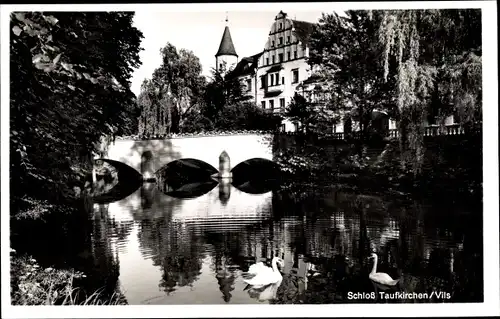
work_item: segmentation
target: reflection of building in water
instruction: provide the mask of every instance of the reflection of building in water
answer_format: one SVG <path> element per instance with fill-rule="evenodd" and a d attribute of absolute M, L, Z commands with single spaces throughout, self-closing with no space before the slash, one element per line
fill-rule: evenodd
<path fill-rule="evenodd" d="M 216 277 L 219 287 L 220 292 L 221 290 L 223 300 L 226 302 L 230 301 L 232 296 L 230 292 L 234 290 L 235 273 L 228 268 L 229 264 L 225 256 L 222 256 L 219 251 L 216 251 L 215 263 L 216 273 Z"/>

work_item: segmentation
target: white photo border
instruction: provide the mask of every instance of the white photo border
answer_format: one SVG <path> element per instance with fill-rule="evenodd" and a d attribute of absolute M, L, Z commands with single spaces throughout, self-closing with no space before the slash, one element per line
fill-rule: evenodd
<path fill-rule="evenodd" d="M 2 198 L 1 205 L 1 251 L 2 261 L 1 270 L 2 318 L 39 318 L 43 317 L 64 318 L 91 318 L 192 317 L 278 317 L 381 316 L 385 317 L 400 316 L 420 317 L 429 316 L 478 316 L 498 315 L 500 308 L 499 281 L 499 236 L 498 175 L 498 70 L 496 1 L 447 1 L 445 2 L 349 2 L 333 3 L 324 2 L 302 3 L 208 3 L 184 4 L 111 4 L 45 5 L 2 5 L 1 10 L 1 103 L 1 190 Z M 375 305 L 351 304 L 305 305 L 188 305 L 162 306 L 87 306 L 83 309 L 79 306 L 11 306 L 10 299 L 10 265 L 7 261 L 10 255 L 9 246 L 9 91 L 9 32 L 10 12 L 15 11 L 165 11 L 183 12 L 204 11 L 220 12 L 231 11 L 268 11 L 277 12 L 281 10 L 296 12 L 318 10 L 326 12 L 337 10 L 378 9 L 422 9 L 426 8 L 444 9 L 449 8 L 482 8 L 483 106 L 483 164 L 484 208 L 483 212 L 484 264 L 484 303 L 408 304 Z"/>

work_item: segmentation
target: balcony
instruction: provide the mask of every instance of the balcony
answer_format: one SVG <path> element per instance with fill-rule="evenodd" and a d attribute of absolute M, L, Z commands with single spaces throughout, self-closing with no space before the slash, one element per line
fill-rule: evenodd
<path fill-rule="evenodd" d="M 268 86 L 267 88 L 267 92 L 272 93 L 279 92 L 283 92 L 285 88 L 285 85 L 283 84 L 278 84 L 280 85 L 276 85 Z"/>
<path fill-rule="evenodd" d="M 425 127 L 424 136 L 426 138 L 437 136 L 461 136 L 480 133 L 480 131 L 476 131 L 466 132 L 463 127 L 459 124 L 450 124 L 452 125 L 440 126 L 429 126 Z M 347 133 L 343 132 L 339 133 L 331 133 L 332 138 L 340 140 L 349 139 L 360 139 L 360 131 L 353 131 L 355 132 Z M 397 129 L 389 129 L 387 133 L 387 137 L 392 138 L 399 138 L 399 133 Z"/>
<path fill-rule="evenodd" d="M 424 136 L 432 136 L 453 135 L 464 135 L 465 133 L 463 127 L 458 124 L 453 124 L 451 125 L 441 126 L 433 125 L 425 127 Z M 392 137 L 398 137 L 399 133 L 396 129 L 392 129 L 390 130 L 389 131 L 389 136 Z"/>

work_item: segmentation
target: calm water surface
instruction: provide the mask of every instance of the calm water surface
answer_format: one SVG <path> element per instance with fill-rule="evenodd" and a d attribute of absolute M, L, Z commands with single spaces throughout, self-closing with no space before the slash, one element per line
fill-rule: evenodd
<path fill-rule="evenodd" d="M 123 293 L 129 304 L 245 304 L 272 303 L 425 302 L 482 302 L 482 230 L 481 207 L 464 209 L 447 198 L 440 203 L 427 203 L 415 201 L 400 203 L 378 197 L 344 192 L 334 186 L 320 190 L 298 192 L 272 191 L 260 193 L 248 185 L 237 188 L 226 182 L 186 185 L 176 192 L 169 192 L 168 187 L 154 184 L 145 184 L 123 199 L 94 205 L 93 219 L 92 250 L 98 273 L 115 272 L 118 280 L 110 284 Z M 351 299 L 348 292 L 372 292 L 376 289 L 368 278 L 372 263 L 367 258 L 373 250 L 379 254 L 378 270 L 389 273 L 393 278 L 401 278 L 400 291 L 429 293 L 433 291 L 449 293 L 450 299 L 435 298 L 420 300 Z M 260 291 L 246 288 L 241 275 L 250 265 L 259 261 L 269 262 L 274 255 L 284 258 L 283 280 Z"/>

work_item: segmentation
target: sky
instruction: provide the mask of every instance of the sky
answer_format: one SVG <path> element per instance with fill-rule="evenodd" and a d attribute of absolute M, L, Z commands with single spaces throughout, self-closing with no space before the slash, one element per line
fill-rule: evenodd
<path fill-rule="evenodd" d="M 190 50 L 199 58 L 203 69 L 202 73 L 208 76 L 212 67 L 215 67 L 215 55 L 218 49 L 226 23 L 226 11 L 180 12 L 171 12 L 164 10 L 155 12 L 149 11 L 137 11 L 134 20 L 134 24 L 143 34 L 142 46 L 144 50 L 140 53 L 142 64 L 133 74 L 132 81 L 132 91 L 138 96 L 141 84 L 145 78 L 151 78 L 153 71 L 161 65 L 160 49 L 169 42 L 175 46 L 178 50 L 182 48 Z M 235 49 L 240 59 L 257 53 L 263 50 L 270 29 L 275 17 L 280 10 L 272 10 L 266 11 L 228 11 L 229 27 Z M 321 11 L 304 11 L 288 10 L 285 6 L 281 9 L 291 18 L 316 23 L 321 16 Z"/>

